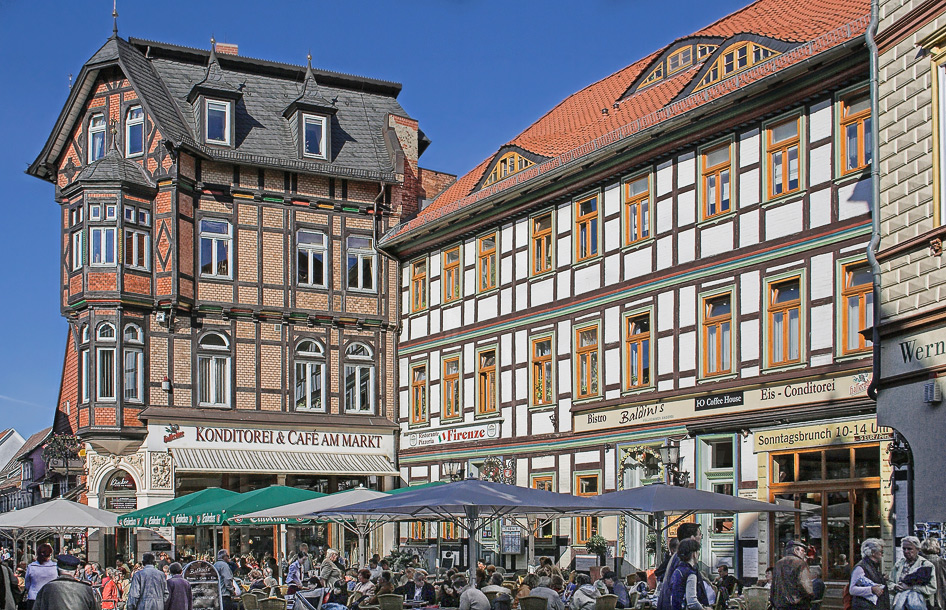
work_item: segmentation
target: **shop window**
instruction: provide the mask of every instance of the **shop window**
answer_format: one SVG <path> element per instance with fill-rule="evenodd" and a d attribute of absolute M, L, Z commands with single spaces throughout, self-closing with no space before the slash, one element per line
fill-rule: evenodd
<path fill-rule="evenodd" d="M 198 343 L 198 355 L 197 359 L 198 371 L 197 377 L 198 383 L 198 403 L 205 406 L 229 406 L 230 398 L 230 365 L 231 361 L 229 340 L 222 333 L 210 332 L 203 336 Z"/>
<path fill-rule="evenodd" d="M 727 294 L 703 298 L 703 331 L 702 335 L 703 343 L 703 370 L 704 376 L 710 376 L 731 373 L 732 345 L 732 338 L 731 334 L 732 318 L 731 295 Z"/>
<path fill-rule="evenodd" d="M 347 285 L 349 289 L 368 291 L 375 291 L 375 268 L 377 255 L 372 238 L 364 236 L 352 236 L 347 238 L 347 264 L 348 268 Z"/>
<path fill-rule="evenodd" d="M 326 387 L 326 369 L 324 348 L 319 342 L 307 339 L 302 341 L 297 345 L 295 355 L 295 410 L 300 411 L 326 411 L 325 391 Z"/>
<path fill-rule="evenodd" d="M 594 517 L 581 517 L 576 519 L 575 538 L 575 544 L 581 545 L 587 543 L 591 536 L 598 533 L 598 518 Z M 594 496 L 600 493 L 598 474 L 589 474 L 585 475 L 578 475 L 576 478 L 575 495 L 581 497 Z"/>
<path fill-rule="evenodd" d="M 704 220 L 728 213 L 731 209 L 731 191 L 730 187 L 731 159 L 730 143 L 705 150 L 700 156 L 701 162 L 701 184 L 703 201 L 702 214 Z"/>
<path fill-rule="evenodd" d="M 135 324 L 126 324 L 123 337 L 124 342 L 123 365 L 123 384 L 124 400 L 134 402 L 141 402 L 143 398 L 144 359 L 143 340 L 143 334 L 141 328 Z"/>
<path fill-rule="evenodd" d="M 650 196 L 649 175 L 627 182 L 624 186 L 624 193 L 625 245 L 629 245 L 648 238 L 650 234 Z"/>
<path fill-rule="evenodd" d="M 545 406 L 553 403 L 554 369 L 552 351 L 552 336 L 547 336 L 532 338 L 532 384 L 533 388 L 532 399 L 533 406 Z"/>
<path fill-rule="evenodd" d="M 226 279 L 230 278 L 231 269 L 229 265 L 232 247 L 231 224 L 225 220 L 213 219 L 201 219 L 200 224 L 200 269 L 201 277 Z"/>
<path fill-rule="evenodd" d="M 532 488 L 545 491 L 554 492 L 554 475 L 536 475 L 532 477 Z M 552 520 L 538 521 L 534 534 L 535 538 L 551 538 L 554 533 Z"/>
<path fill-rule="evenodd" d="M 575 229 L 574 233 L 576 237 L 576 262 L 580 262 L 598 255 L 598 194 L 577 201 L 575 205 Z"/>
<path fill-rule="evenodd" d="M 800 190 L 800 144 L 801 116 L 771 125 L 765 130 L 767 183 L 767 194 L 770 199 Z"/>
<path fill-rule="evenodd" d="M 411 424 L 426 424 L 429 420 L 428 404 L 427 369 L 427 364 L 420 364 L 411 366 L 410 379 L 411 377 Z"/>
<path fill-rule="evenodd" d="M 768 288 L 768 310 L 767 314 L 769 361 L 769 366 L 778 366 L 801 361 L 800 329 L 801 325 L 800 314 L 801 301 L 800 286 L 800 278 L 796 277 L 791 279 L 770 284 Z"/>
<path fill-rule="evenodd" d="M 354 343 L 346 349 L 345 382 L 345 408 L 347 412 L 374 413 L 374 383 L 375 367 L 372 359 L 373 353 L 369 347 L 361 343 Z"/>
<path fill-rule="evenodd" d="M 497 412 L 497 367 L 496 350 L 492 348 L 479 351 L 477 355 L 478 400 L 477 411 L 479 415 L 493 414 Z"/>
<path fill-rule="evenodd" d="M 842 313 L 841 317 L 842 339 L 842 353 L 848 354 L 866 351 L 871 348 L 872 342 L 861 335 L 860 330 L 873 327 L 873 277 L 869 267 L 862 263 L 842 266 Z"/>
<path fill-rule="evenodd" d="M 864 169 L 870 165 L 871 159 L 872 142 L 870 97 L 868 90 L 862 90 L 840 97 L 840 141 L 842 163 L 841 172 L 844 175 Z"/>
<path fill-rule="evenodd" d="M 297 235 L 297 281 L 300 286 L 323 288 L 327 287 L 327 278 L 325 261 L 327 252 L 327 239 L 325 234 L 321 232 L 308 230 L 298 230 Z"/>
<path fill-rule="evenodd" d="M 427 308 L 427 263 L 425 258 L 411 263 L 410 268 L 411 279 L 410 283 L 411 309 L 411 313 L 421 311 Z"/>
<path fill-rule="evenodd" d="M 552 219 L 552 213 L 550 212 L 531 219 L 532 237 L 531 236 L 532 250 L 532 275 L 538 275 L 552 270 L 553 250 Z"/>
<path fill-rule="evenodd" d="M 461 414 L 461 393 L 460 360 L 460 356 L 453 356 L 451 357 L 445 357 L 443 361 L 442 390 L 443 395 L 442 400 L 442 418 L 447 419 L 459 417 Z"/>
<path fill-rule="evenodd" d="M 599 367 L 598 344 L 598 324 L 577 328 L 575 333 L 576 349 L 575 357 L 576 367 L 576 399 L 580 399 L 594 397 L 599 395 Z"/>
<path fill-rule="evenodd" d="M 625 364 L 624 389 L 630 390 L 648 387 L 651 385 L 651 361 L 650 312 L 642 314 L 631 315 L 626 318 L 625 339 Z"/>
<path fill-rule="evenodd" d="M 93 114 L 89 121 L 88 136 L 88 162 L 90 163 L 105 156 L 106 128 L 106 122 L 103 114 Z"/>
<path fill-rule="evenodd" d="M 497 234 L 492 234 L 478 238 L 478 275 L 479 279 L 478 283 L 479 291 L 482 292 L 496 288 L 497 284 Z"/>
<path fill-rule="evenodd" d="M 141 106 L 133 106 L 126 112 L 125 129 L 125 141 L 126 157 L 133 157 L 143 155 L 144 147 L 144 115 Z"/>
<path fill-rule="evenodd" d="M 458 300 L 462 295 L 462 271 L 460 247 L 455 247 L 444 251 L 442 257 L 443 279 L 443 299 L 444 303 L 448 303 Z"/>

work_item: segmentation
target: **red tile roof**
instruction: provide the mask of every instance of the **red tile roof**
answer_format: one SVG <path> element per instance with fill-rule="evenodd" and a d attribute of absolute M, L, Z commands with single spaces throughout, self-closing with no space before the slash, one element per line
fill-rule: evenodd
<path fill-rule="evenodd" d="M 391 231 L 381 242 L 394 240 L 426 223 L 447 215 L 493 194 L 534 178 L 612 142 L 629 136 L 656 123 L 680 114 L 821 52 L 825 51 L 864 33 L 870 9 L 869 0 L 808 0 L 801 2 L 786 0 L 759 0 L 589 86 L 568 97 L 504 146 L 513 145 L 551 159 L 531 167 L 487 188 L 473 192 L 494 158 L 495 154 L 479 164 L 450 187 L 416 217 Z M 750 33 L 791 43 L 808 43 L 769 59 L 757 69 L 751 68 L 699 92 L 670 104 L 692 80 L 702 66 L 696 66 L 667 78 L 622 100 L 617 108 L 612 107 L 654 60 L 675 43 L 693 37 L 729 37 Z"/>

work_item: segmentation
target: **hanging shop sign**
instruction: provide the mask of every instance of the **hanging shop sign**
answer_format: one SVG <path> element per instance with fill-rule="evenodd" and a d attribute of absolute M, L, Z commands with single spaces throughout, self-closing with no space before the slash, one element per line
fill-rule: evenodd
<path fill-rule="evenodd" d="M 360 454 L 394 453 L 394 438 L 392 434 L 363 433 L 354 430 L 342 431 L 301 428 L 274 429 L 249 427 L 195 426 L 151 424 L 149 428 L 149 449 L 153 451 L 181 448 L 232 450 L 236 449 L 253 450 L 302 451 L 312 453 L 335 453 Z"/>
<path fill-rule="evenodd" d="M 625 406 L 599 411 L 578 413 L 574 415 L 573 429 L 577 432 L 583 432 L 628 427 L 672 421 L 676 422 L 702 417 L 802 405 L 812 403 L 841 401 L 864 397 L 871 378 L 870 372 L 835 377 L 824 377 L 715 393 L 709 393 L 694 397 Z"/>
<path fill-rule="evenodd" d="M 410 431 L 405 434 L 403 439 L 410 448 L 450 445 L 469 442 L 478 442 L 500 438 L 501 421 L 493 421 L 488 423 L 463 426 L 455 426 L 419 431 Z"/>
<path fill-rule="evenodd" d="M 881 368 L 884 378 L 894 377 L 912 373 L 917 373 L 946 364 L 946 328 L 940 328 L 928 331 L 900 337 L 893 341 L 884 341 L 881 345 Z"/>
<path fill-rule="evenodd" d="M 866 442 L 886 441 L 892 439 L 892 429 L 879 426 L 873 417 L 853 420 L 828 422 L 805 426 L 784 427 L 772 430 L 754 430 L 754 452 L 765 452 Z"/>

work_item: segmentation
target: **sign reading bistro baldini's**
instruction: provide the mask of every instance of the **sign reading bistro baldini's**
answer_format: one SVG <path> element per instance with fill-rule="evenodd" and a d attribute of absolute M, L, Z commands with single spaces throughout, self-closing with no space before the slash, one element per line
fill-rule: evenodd
<path fill-rule="evenodd" d="M 599 411 L 579 413 L 574 415 L 574 431 L 579 432 L 627 427 L 671 421 L 678 422 L 700 417 L 822 402 L 846 400 L 865 396 L 871 377 L 870 372 L 837 377 L 825 377 L 748 389 L 705 394 L 690 398 L 662 401 L 618 407 Z"/>

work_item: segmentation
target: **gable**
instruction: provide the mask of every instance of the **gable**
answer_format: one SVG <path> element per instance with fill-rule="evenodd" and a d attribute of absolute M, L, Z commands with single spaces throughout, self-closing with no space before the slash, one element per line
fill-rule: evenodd
<path fill-rule="evenodd" d="M 501 181 L 548 159 L 517 146 L 507 146 L 500 149 L 489 164 L 476 186 L 476 189 L 484 188 Z"/>

